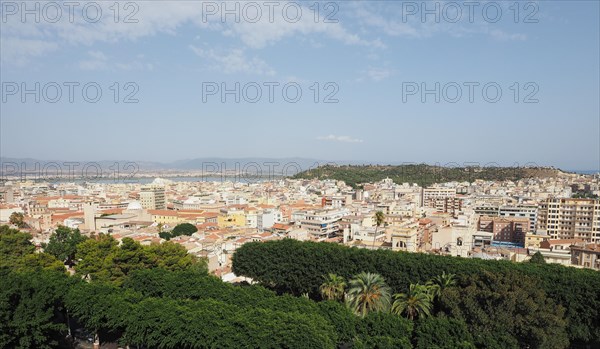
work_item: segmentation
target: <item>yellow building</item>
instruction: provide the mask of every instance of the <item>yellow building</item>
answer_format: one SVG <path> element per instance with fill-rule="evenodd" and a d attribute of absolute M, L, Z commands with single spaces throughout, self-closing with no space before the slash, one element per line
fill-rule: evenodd
<path fill-rule="evenodd" d="M 525 248 L 539 248 L 541 243 L 544 239 L 548 239 L 550 237 L 547 235 L 539 235 L 532 233 L 527 233 L 525 237 Z"/>
<path fill-rule="evenodd" d="M 217 223 L 220 228 L 233 227 L 233 226 L 238 227 L 242 227 L 246 226 L 246 213 L 242 210 L 238 210 L 222 209 L 217 219 Z"/>
<path fill-rule="evenodd" d="M 187 218 L 184 216 L 180 216 L 176 211 L 164 210 L 148 210 L 148 212 L 152 217 L 152 221 L 155 223 L 159 223 L 168 225 L 173 226 L 178 224 L 187 222 Z"/>

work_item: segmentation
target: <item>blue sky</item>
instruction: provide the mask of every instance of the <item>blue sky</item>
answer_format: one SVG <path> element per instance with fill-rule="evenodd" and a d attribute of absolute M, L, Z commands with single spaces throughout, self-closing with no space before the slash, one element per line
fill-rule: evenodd
<path fill-rule="evenodd" d="M 551 165 L 567 169 L 598 169 L 600 160 L 599 87 L 599 3 L 595 1 L 558 1 L 520 2 L 516 23 L 514 2 L 480 2 L 469 19 L 469 8 L 457 1 L 462 17 L 454 23 L 457 8 L 447 2 L 354 1 L 338 2 L 336 6 L 321 1 L 316 21 L 313 1 L 287 5 L 288 18 L 281 13 L 287 2 L 274 2 L 273 24 L 262 1 L 262 17 L 255 22 L 253 8 L 241 1 L 239 24 L 231 14 L 225 20 L 211 10 L 223 10 L 223 2 L 179 1 L 132 1 L 130 7 L 121 2 L 120 16 L 115 24 L 113 1 L 96 1 L 103 9 L 99 22 L 89 24 L 94 8 L 84 18 L 81 6 L 75 8 L 72 24 L 66 11 L 53 23 L 54 7 L 48 6 L 37 24 L 31 14 L 23 21 L 20 10 L 2 0 L 1 57 L 3 99 L 1 107 L 0 156 L 69 160 L 120 159 L 166 161 L 202 157 L 304 157 L 331 160 L 360 160 L 376 162 L 483 163 Z M 203 96 L 203 83 L 234 88 L 236 82 L 246 86 L 249 100 L 256 94 L 253 86 L 261 86 L 262 96 L 257 103 L 235 102 L 232 94 L 222 103 L 220 94 Z M 54 97 L 53 82 L 61 86 L 62 97 L 50 104 L 40 90 L 40 102 L 22 92 L 23 85 L 33 89 L 36 82 L 47 86 L 48 100 Z M 102 88 L 102 96 L 96 104 L 83 100 L 81 86 L 91 82 Z M 291 83 L 301 88 L 302 96 L 296 104 L 283 99 L 281 86 Z M 433 9 L 437 3 L 441 11 L 439 24 L 431 14 L 422 19 L 420 5 Z M 436 103 L 434 94 L 421 96 L 421 87 L 432 89 L 440 83 L 440 103 Z M 74 101 L 70 103 L 65 82 L 76 82 Z M 137 86 L 136 103 L 123 103 L 123 98 Z M 123 15 L 134 11 L 137 23 L 125 23 Z M 277 83 L 271 104 L 266 83 Z M 322 103 L 327 94 L 335 91 L 336 103 Z M 498 86 L 503 94 L 496 103 L 490 103 Z M 296 4 L 300 4 L 303 13 L 294 23 Z M 118 82 L 119 103 L 114 103 L 114 83 Z M 467 83 L 473 83 L 473 102 L 469 101 Z M 455 97 L 458 85 L 463 95 L 454 103 L 447 102 Z M 417 93 L 407 95 L 409 86 L 419 86 Z M 315 82 L 319 87 L 318 104 L 314 100 Z M 338 23 L 325 23 L 328 13 Z M 481 87 L 491 84 L 484 97 Z M 522 103 L 528 97 L 538 103 Z M 499 7 L 503 14 L 494 22 Z M 288 99 L 296 94 L 288 89 Z"/>

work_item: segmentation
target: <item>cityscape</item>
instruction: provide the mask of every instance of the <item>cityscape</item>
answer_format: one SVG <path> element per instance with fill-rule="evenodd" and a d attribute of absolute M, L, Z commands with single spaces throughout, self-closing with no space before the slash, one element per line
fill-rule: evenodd
<path fill-rule="evenodd" d="M 202 349 L 206 348 L 449 349 L 591 349 L 600 347 L 600 5 L 599 1 L 210 1 L 206 0 L 106 1 L 0 1 L 0 349 Z"/>
<path fill-rule="evenodd" d="M 247 175 L 230 173 L 231 178 L 196 177 L 156 178 L 138 183 L 139 179 L 120 182 L 48 182 L 36 180 L 5 181 L 0 188 L 0 223 L 15 225 L 30 232 L 37 247 L 47 243 L 52 233 L 59 225 L 78 230 L 87 235 L 94 233 L 109 234 L 119 241 L 127 236 L 143 244 L 161 243 L 165 241 L 159 233 L 172 231 L 177 225 L 188 224 L 194 226 L 193 233 L 168 239 L 183 246 L 189 253 L 208 260 L 209 271 L 230 281 L 237 278 L 231 271 L 231 257 L 244 242 L 277 240 L 287 238 L 303 241 L 328 242 L 369 249 L 380 249 L 520 262 L 527 261 L 538 252 L 550 263 L 600 270 L 600 176 L 550 170 L 548 176 L 499 181 L 477 179 L 473 181 L 436 183 L 426 187 L 410 182 L 397 183 L 388 177 L 376 182 L 361 183 L 355 188 L 338 179 L 296 179 L 297 175 L 289 177 L 246 179 Z M 377 212 L 383 212 L 383 221 L 378 224 L 374 217 Z"/>

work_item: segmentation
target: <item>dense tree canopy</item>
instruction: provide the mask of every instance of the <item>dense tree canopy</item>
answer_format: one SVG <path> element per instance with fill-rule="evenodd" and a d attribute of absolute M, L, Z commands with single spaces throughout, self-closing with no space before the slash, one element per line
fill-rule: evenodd
<path fill-rule="evenodd" d="M 501 263 L 425 255 L 351 249 L 331 244 L 301 243 L 293 241 L 243 245 L 233 258 L 236 271 L 252 272 L 255 279 L 269 288 L 258 285 L 232 285 L 207 274 L 205 262 L 187 254 L 181 246 L 170 243 L 143 246 L 131 239 L 123 239 L 120 244 L 109 236 L 101 235 L 78 244 L 75 258 L 77 275 L 68 276 L 61 262 L 50 254 L 35 252 L 29 236 L 7 227 L 0 227 L 0 251 L 3 262 L 0 271 L 0 348 L 49 348 L 66 347 L 68 327 L 83 326 L 87 332 L 99 334 L 101 342 L 116 341 L 120 344 L 151 348 L 408 348 L 563 348 L 569 345 L 569 336 L 594 348 L 598 329 L 596 304 L 598 295 L 598 273 L 550 265 Z M 388 292 L 426 294 L 435 305 L 428 314 L 406 318 L 406 312 L 398 314 L 374 307 L 358 316 L 340 300 L 339 293 L 344 292 L 378 298 L 381 290 Z M 331 300 L 316 301 L 298 295 L 308 291 L 314 299 L 322 300 L 320 286 L 331 281 Z M 52 269 L 57 262 L 60 268 Z M 575 315 L 582 317 L 574 322 Z"/>
<path fill-rule="evenodd" d="M 5 268 L 15 271 L 54 270 L 61 272 L 65 271 L 63 264 L 52 255 L 45 253 L 35 253 L 35 247 L 32 243 L 30 234 L 21 232 L 15 229 L 12 229 L 5 225 L 0 226 L 0 269 Z"/>
<path fill-rule="evenodd" d="M 169 242 L 157 245 L 143 246 L 130 238 L 124 238 L 120 246 L 116 240 L 109 236 L 100 234 L 97 239 L 88 239 L 78 245 L 76 257 L 79 261 L 75 268 L 77 272 L 94 280 L 108 281 L 120 283 L 131 271 L 158 267 L 170 270 L 182 270 L 192 266 L 204 270 L 206 269 L 206 262 L 187 253 L 183 246 Z"/>
<path fill-rule="evenodd" d="M 564 308 L 548 298 L 535 279 L 513 271 L 505 273 L 492 273 L 484 270 L 481 274 L 475 274 L 463 277 L 459 287 L 444 290 L 441 297 L 443 310 L 450 316 L 466 322 L 469 326 L 478 347 L 503 348 L 518 348 L 526 345 L 530 348 L 564 348 L 568 346 L 568 339 L 566 331 L 566 322 L 564 318 Z"/>
<path fill-rule="evenodd" d="M 547 263 L 545 261 L 545 259 L 543 255 L 542 255 L 540 251 L 537 251 L 531 258 L 529 261 L 530 263 L 541 264 Z"/>
<path fill-rule="evenodd" d="M 160 231 L 159 234 L 160 237 L 166 240 L 170 240 L 170 239 L 178 236 L 185 235 L 189 236 L 198 231 L 198 229 L 193 224 L 189 223 L 181 223 L 174 227 L 172 231 L 170 232 L 166 232 Z"/>
<path fill-rule="evenodd" d="M 68 282 L 66 274 L 50 271 L 42 271 L 23 273 L 17 273 L 0 269 L 0 279 L 2 283 L 0 290 L 0 348 L 52 348 L 58 346 L 64 338 L 67 331 L 64 314 L 64 309 L 61 300 L 67 289 Z"/>
<path fill-rule="evenodd" d="M 443 316 L 438 317 L 430 317 L 424 318 L 418 321 L 415 326 L 414 337 L 414 347 L 418 349 L 428 349 L 432 348 L 445 349 L 472 349 L 476 348 L 466 323 L 460 320 Z"/>
<path fill-rule="evenodd" d="M 502 181 L 503 180 L 518 180 L 523 178 L 542 177 L 554 177 L 560 172 L 554 169 L 546 168 L 520 167 L 499 167 L 493 164 L 479 166 L 459 167 L 450 165 L 445 167 L 422 164 L 406 164 L 397 166 L 387 165 L 326 165 L 298 173 L 292 178 L 303 179 L 333 179 L 340 180 L 351 186 L 356 187 L 362 183 L 373 183 L 388 178 L 399 184 L 406 183 L 416 183 L 422 186 L 427 186 L 431 184 L 456 181 L 461 182 L 467 181 L 471 182 L 477 179 Z"/>
<path fill-rule="evenodd" d="M 307 292 L 315 298 L 323 281 L 323 276 L 331 273 L 348 278 L 362 271 L 381 274 L 395 293 L 407 292 L 411 283 L 425 283 L 443 272 L 456 274 L 460 278 L 481 273 L 487 271 L 493 274 L 515 272 L 536 280 L 539 289 L 545 292 L 545 296 L 566 309 L 567 334 L 571 343 L 596 346 L 600 346 L 600 274 L 596 271 L 571 268 L 553 264 L 517 263 L 506 261 L 489 261 L 413 253 L 360 249 L 325 243 L 301 242 L 289 239 L 279 241 L 260 243 L 248 243 L 239 248 L 233 257 L 233 271 L 238 275 L 247 276 L 280 292 L 286 292 L 297 295 Z M 542 326 L 542 322 L 530 320 L 531 331 Z"/>
<path fill-rule="evenodd" d="M 51 236 L 48 243 L 44 248 L 45 252 L 49 253 L 66 264 L 72 266 L 75 261 L 75 257 L 77 250 L 77 246 L 88 238 L 80 233 L 79 229 L 73 229 L 63 226 L 59 226 Z"/>
<path fill-rule="evenodd" d="M 18 227 L 18 228 L 22 228 L 26 227 L 26 225 L 24 221 L 24 214 L 20 212 L 13 212 L 9 217 L 9 223 Z"/>

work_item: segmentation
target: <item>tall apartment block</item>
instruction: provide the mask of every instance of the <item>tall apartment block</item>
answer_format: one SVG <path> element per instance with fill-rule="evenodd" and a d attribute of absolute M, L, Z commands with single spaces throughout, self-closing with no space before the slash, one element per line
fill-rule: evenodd
<path fill-rule="evenodd" d="M 564 198 L 560 199 L 548 199 L 539 206 L 538 219 L 538 230 L 545 230 L 552 239 L 563 239 L 578 238 L 588 242 L 600 243 L 600 200 L 596 199 L 585 199 Z"/>
<path fill-rule="evenodd" d="M 165 199 L 165 191 L 163 187 L 157 186 L 145 186 L 141 188 L 140 197 L 140 203 L 142 207 L 146 209 L 157 210 L 163 210 L 166 208 Z"/>

